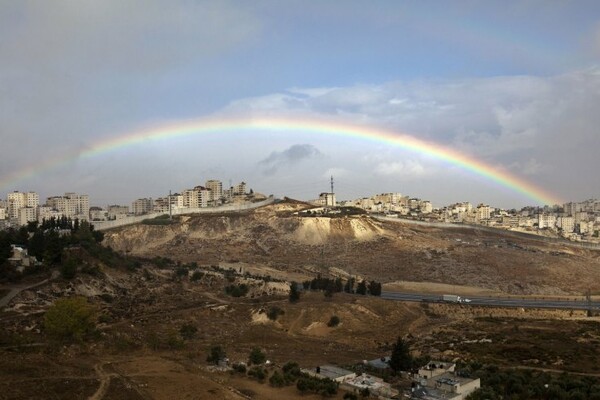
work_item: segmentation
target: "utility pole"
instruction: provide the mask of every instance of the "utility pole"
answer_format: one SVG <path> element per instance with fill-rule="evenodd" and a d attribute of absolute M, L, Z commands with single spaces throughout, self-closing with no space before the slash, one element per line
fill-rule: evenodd
<path fill-rule="evenodd" d="M 334 192 L 334 180 L 332 175 L 331 177 L 331 193 L 333 196 Z"/>
<path fill-rule="evenodd" d="M 169 206 L 169 219 L 172 220 L 172 206 L 171 199 L 172 193 L 170 189 L 169 194 L 168 200 Z"/>

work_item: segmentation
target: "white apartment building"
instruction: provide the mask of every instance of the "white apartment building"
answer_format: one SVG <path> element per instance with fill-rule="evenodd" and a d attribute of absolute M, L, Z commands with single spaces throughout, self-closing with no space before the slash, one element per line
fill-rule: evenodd
<path fill-rule="evenodd" d="M 568 216 L 574 216 L 577 212 L 581 211 L 581 205 L 578 203 L 572 202 L 568 202 L 570 203 L 566 203 L 563 205 L 564 213 Z"/>
<path fill-rule="evenodd" d="M 477 207 L 475 216 L 477 221 L 489 220 L 491 216 L 491 207 L 488 205 L 479 204 Z"/>
<path fill-rule="evenodd" d="M 557 221 L 557 226 L 562 229 L 563 233 L 573 233 L 575 229 L 575 223 L 574 218 L 569 216 L 570 217 L 559 217 Z"/>
<path fill-rule="evenodd" d="M 223 196 L 223 186 L 221 181 L 217 180 L 209 180 L 205 182 L 206 189 L 210 190 L 210 195 L 209 202 L 213 202 L 215 204 L 220 201 Z"/>
<path fill-rule="evenodd" d="M 183 203 L 181 207 L 186 208 L 198 208 L 207 207 L 212 197 L 211 191 L 203 186 L 198 186 L 193 189 L 187 189 L 183 191 L 181 195 Z"/>
<path fill-rule="evenodd" d="M 90 220 L 93 221 L 104 221 L 108 219 L 108 212 L 105 210 L 99 207 L 91 207 L 90 210 Z"/>
<path fill-rule="evenodd" d="M 7 216 L 7 209 L 3 207 L 1 208 L 0 209 L 0 220 L 5 220 Z"/>
<path fill-rule="evenodd" d="M 32 208 L 36 214 L 36 209 L 39 205 L 39 195 L 35 192 L 20 192 L 16 191 L 7 195 L 7 205 L 8 217 L 12 219 L 19 220 L 19 210 L 26 207 Z M 32 211 L 29 211 L 25 214 L 30 215 Z"/>
<path fill-rule="evenodd" d="M 245 182 L 241 182 L 233 187 L 233 194 L 236 195 L 245 195 L 247 190 Z"/>
<path fill-rule="evenodd" d="M 32 207 L 23 207 L 18 210 L 18 216 L 19 214 L 18 221 L 19 225 L 26 225 L 30 222 L 33 222 L 37 220 L 36 215 L 36 208 Z"/>
<path fill-rule="evenodd" d="M 65 193 L 64 196 L 57 196 L 49 197 L 46 202 L 46 205 L 57 211 L 60 215 L 69 218 L 77 218 L 81 220 L 89 220 L 89 196 L 84 194 L 82 195 L 70 192 L 71 193 Z"/>
<path fill-rule="evenodd" d="M 420 211 L 425 214 L 428 214 L 432 212 L 433 211 L 433 207 L 431 202 L 427 201 L 423 201 L 420 205 Z"/>
<path fill-rule="evenodd" d="M 336 201 L 335 194 L 333 193 L 321 193 L 318 200 L 319 204 L 320 204 L 326 207 L 335 207 L 336 205 Z"/>
<path fill-rule="evenodd" d="M 138 199 L 132 202 L 131 209 L 132 213 L 135 215 L 140 215 L 148 213 L 152 211 L 154 206 L 154 202 L 152 198 L 141 198 L 143 199 Z"/>
<path fill-rule="evenodd" d="M 557 217 L 553 214 L 538 214 L 538 228 L 541 229 L 549 228 L 552 229 L 556 227 Z"/>

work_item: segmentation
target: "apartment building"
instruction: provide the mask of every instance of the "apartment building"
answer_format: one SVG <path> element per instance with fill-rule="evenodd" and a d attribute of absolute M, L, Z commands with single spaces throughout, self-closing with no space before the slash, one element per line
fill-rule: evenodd
<path fill-rule="evenodd" d="M 131 212 L 135 215 L 141 215 L 146 214 L 152 211 L 154 207 L 154 202 L 152 198 L 142 198 L 136 200 L 132 202 L 131 208 Z"/>
<path fill-rule="evenodd" d="M 210 190 L 210 195 L 209 202 L 214 205 L 218 204 L 221 200 L 223 196 L 223 186 L 221 181 L 217 180 L 207 180 L 205 184 L 206 189 Z"/>
<path fill-rule="evenodd" d="M 75 193 L 69 192 L 61 196 L 55 196 L 47 198 L 46 205 L 59 213 L 59 215 L 69 218 L 77 218 L 81 220 L 89 220 L 89 211 L 90 207 L 89 202 L 89 196 L 84 194 L 80 195 Z"/>

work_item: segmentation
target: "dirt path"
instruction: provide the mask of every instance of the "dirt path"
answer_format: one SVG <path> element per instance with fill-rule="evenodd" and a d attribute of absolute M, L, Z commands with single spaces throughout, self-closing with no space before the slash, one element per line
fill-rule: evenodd
<path fill-rule="evenodd" d="M 12 299 L 17 296 L 20 292 L 34 288 L 45 284 L 54 279 L 59 275 L 53 273 L 51 277 L 49 278 L 33 284 L 22 286 L 17 286 L 11 287 L 9 292 L 2 298 L 0 300 L 0 309 L 5 308 Z"/>
<path fill-rule="evenodd" d="M 577 372 L 566 370 L 554 369 L 538 367 L 522 366 L 516 366 L 515 368 L 517 369 L 532 370 L 551 373 L 561 374 L 565 373 L 571 375 L 583 376 L 596 377 L 600 377 L 600 373 L 591 373 Z"/>
<path fill-rule="evenodd" d="M 99 400 L 103 399 L 107 391 L 110 384 L 111 377 L 118 376 L 114 373 L 107 373 L 103 370 L 103 366 L 108 363 L 99 362 L 94 367 L 100 381 L 100 386 L 94 394 L 87 399 L 90 400 Z"/>

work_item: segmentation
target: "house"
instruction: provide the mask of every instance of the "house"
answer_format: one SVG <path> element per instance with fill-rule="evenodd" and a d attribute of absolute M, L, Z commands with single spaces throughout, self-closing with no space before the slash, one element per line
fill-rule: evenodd
<path fill-rule="evenodd" d="M 366 374 L 346 379 L 340 384 L 340 388 L 352 392 L 359 393 L 363 390 L 368 389 L 370 394 L 379 398 L 388 399 L 393 398 L 399 394 L 398 390 L 392 388 L 390 384 L 383 381 L 383 379 Z"/>
<path fill-rule="evenodd" d="M 33 257 L 28 255 L 27 249 L 17 245 L 11 245 L 12 250 L 12 254 L 8 261 L 11 265 L 16 267 L 17 271 L 23 272 L 25 268 L 37 264 L 37 260 Z"/>
<path fill-rule="evenodd" d="M 431 361 L 426 365 L 418 369 L 418 379 L 429 379 L 439 375 L 441 375 L 447 372 L 454 372 L 455 370 L 456 364 L 448 362 L 438 361 Z"/>
<path fill-rule="evenodd" d="M 480 378 L 474 379 L 456 375 L 454 372 L 445 372 L 427 379 L 422 379 L 414 384 L 411 393 L 411 399 L 435 400 L 440 399 L 463 400 L 472 392 L 480 388 Z M 431 371 L 438 371 L 442 368 L 432 368 Z"/>
<path fill-rule="evenodd" d="M 302 370 L 311 376 L 322 379 L 326 379 L 327 378 L 337 382 L 342 382 L 347 379 L 354 378 L 356 377 L 356 373 L 342 368 L 331 365 L 323 365 L 310 370 Z"/>

